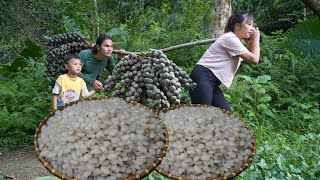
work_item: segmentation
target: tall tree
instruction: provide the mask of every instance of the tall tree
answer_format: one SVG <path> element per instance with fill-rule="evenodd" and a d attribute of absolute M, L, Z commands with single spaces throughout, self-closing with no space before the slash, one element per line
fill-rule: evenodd
<path fill-rule="evenodd" d="M 98 37 L 100 33 L 100 29 L 99 26 L 100 24 L 99 23 L 100 19 L 99 21 L 98 9 L 97 0 L 94 0 L 95 12 L 95 19 L 97 23 L 95 24 L 97 24 L 96 31 Z"/>
<path fill-rule="evenodd" d="M 228 17 L 230 16 L 232 11 L 231 0 L 212 0 L 212 38 L 216 38 L 222 35 L 224 32 L 225 25 L 227 24 Z"/>
<path fill-rule="evenodd" d="M 310 8 L 311 12 L 312 10 L 320 19 L 320 1 L 318 0 L 302 0 L 306 6 Z"/>

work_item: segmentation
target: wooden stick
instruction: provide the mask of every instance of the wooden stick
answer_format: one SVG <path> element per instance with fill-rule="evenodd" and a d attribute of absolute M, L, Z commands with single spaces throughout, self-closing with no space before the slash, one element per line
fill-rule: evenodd
<path fill-rule="evenodd" d="M 182 44 L 166 48 L 160 49 L 160 51 L 164 52 L 168 52 L 170 51 L 184 48 L 198 45 L 205 45 L 215 42 L 217 38 L 213 39 L 209 39 L 196 41 Z M 141 52 L 130 52 L 123 50 L 113 50 L 113 53 L 116 54 L 122 54 L 127 55 L 131 53 L 138 54 L 136 55 L 145 54 L 149 53 L 147 51 Z"/>

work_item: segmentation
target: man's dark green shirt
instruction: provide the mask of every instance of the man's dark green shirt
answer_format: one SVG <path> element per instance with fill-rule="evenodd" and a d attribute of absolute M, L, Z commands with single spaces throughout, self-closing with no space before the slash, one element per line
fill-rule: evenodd
<path fill-rule="evenodd" d="M 81 62 L 82 69 L 80 73 L 79 74 L 78 73 L 79 77 L 83 78 L 87 85 L 88 89 L 91 89 L 94 82 L 98 76 L 99 75 L 101 74 L 105 67 L 109 72 L 111 74 L 115 66 L 115 64 L 114 60 L 112 56 L 106 58 L 100 61 L 96 60 L 94 57 L 91 49 L 85 49 L 87 50 L 83 50 L 78 54 L 80 58 Z"/>

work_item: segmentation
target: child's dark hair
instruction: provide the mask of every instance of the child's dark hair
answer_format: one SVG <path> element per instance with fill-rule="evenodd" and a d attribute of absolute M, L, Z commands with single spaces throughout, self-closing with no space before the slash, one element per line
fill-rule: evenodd
<path fill-rule="evenodd" d="M 74 54 L 66 54 L 64 57 L 64 64 L 68 64 L 70 60 L 70 59 L 74 58 L 75 59 L 80 59 L 80 57 L 78 55 Z"/>
<path fill-rule="evenodd" d="M 237 24 L 237 23 L 241 25 L 245 23 L 243 22 L 246 21 L 253 20 L 254 19 L 253 15 L 250 14 L 246 12 L 241 12 L 243 13 L 236 13 L 232 14 L 229 18 L 226 26 L 224 31 L 225 33 L 228 32 L 234 32 L 235 25 Z"/>
<path fill-rule="evenodd" d="M 98 52 L 97 45 L 102 46 L 100 45 L 104 42 L 103 41 L 110 39 L 112 41 L 111 37 L 107 35 L 101 35 L 97 38 L 96 42 L 97 43 L 93 46 L 92 51 L 93 54 L 97 54 Z"/>

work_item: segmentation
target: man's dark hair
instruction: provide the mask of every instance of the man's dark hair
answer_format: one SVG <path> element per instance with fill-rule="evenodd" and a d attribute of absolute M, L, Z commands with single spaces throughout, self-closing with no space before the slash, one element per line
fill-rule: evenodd
<path fill-rule="evenodd" d="M 98 50 L 97 45 L 102 46 L 100 45 L 104 42 L 103 41 L 110 39 L 112 41 L 111 37 L 108 35 L 101 35 L 97 38 L 96 43 L 92 49 L 92 53 L 95 54 L 99 53 L 98 52 Z"/>

